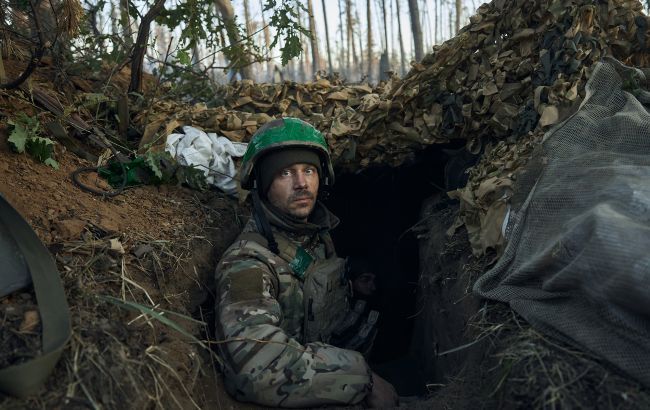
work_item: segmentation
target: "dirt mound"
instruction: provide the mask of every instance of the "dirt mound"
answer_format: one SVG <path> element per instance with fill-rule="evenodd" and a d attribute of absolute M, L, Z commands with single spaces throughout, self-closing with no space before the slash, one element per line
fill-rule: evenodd
<path fill-rule="evenodd" d="M 121 195 L 107 200 L 83 191 L 70 180 L 70 172 L 82 166 L 93 165 L 60 148 L 56 154 L 61 169 L 56 170 L 27 156 L 14 153 L 6 146 L 7 129 L 0 129 L 0 191 L 27 220 L 55 257 L 65 288 L 73 319 L 73 336 L 60 362 L 40 396 L 25 401 L 0 396 L 0 407 L 19 408 L 81 408 L 101 406 L 109 408 L 181 407 L 209 407 L 218 401 L 228 403 L 228 397 L 214 389 L 218 376 L 207 342 L 207 324 L 201 320 L 199 304 L 208 297 L 216 255 L 224 250 L 238 232 L 239 208 L 234 200 L 217 193 L 203 193 L 176 186 L 142 186 L 127 190 Z M 5 320 L 0 338 L 8 349 L 2 358 L 10 361 L 36 352 L 40 346 L 39 319 L 28 321 L 36 309 L 33 294 L 26 292 L 3 299 L 0 308 Z M 106 189 L 106 183 L 89 174 L 83 182 Z M 13 107 L 20 106 L 20 100 L 16 99 Z"/>

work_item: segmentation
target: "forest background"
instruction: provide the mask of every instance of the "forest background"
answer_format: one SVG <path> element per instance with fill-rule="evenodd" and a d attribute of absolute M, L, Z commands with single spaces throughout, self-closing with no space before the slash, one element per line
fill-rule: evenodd
<path fill-rule="evenodd" d="M 83 5 L 86 24 L 82 24 L 82 34 L 57 47 L 70 55 L 70 60 L 83 61 L 95 66 L 126 63 L 139 49 L 144 51 L 142 69 L 155 75 L 174 94 L 193 100 L 205 100 L 218 85 L 239 79 L 251 79 L 257 82 L 310 81 L 318 74 L 324 76 L 332 73 L 348 82 L 367 82 L 374 84 L 393 73 L 402 76 L 436 44 L 454 36 L 479 6 L 476 0 L 236 0 L 156 0 L 152 1 L 126 0 L 84 0 Z"/>

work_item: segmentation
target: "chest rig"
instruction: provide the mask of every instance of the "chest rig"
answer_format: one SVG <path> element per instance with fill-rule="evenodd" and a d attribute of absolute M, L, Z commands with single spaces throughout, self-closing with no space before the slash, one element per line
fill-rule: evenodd
<path fill-rule="evenodd" d="M 301 287 L 304 310 L 304 316 L 302 326 L 302 335 L 305 343 L 316 342 L 329 343 L 332 335 L 343 321 L 350 311 L 349 301 L 350 295 L 350 287 L 345 275 L 345 260 L 336 256 L 332 242 L 329 234 L 318 235 L 325 249 L 325 255 L 317 255 L 317 250 L 308 245 L 304 248 L 281 233 L 275 234 L 279 252 L 277 255 L 285 266 L 277 271 L 289 272 Z M 241 233 L 240 238 L 256 242 L 266 247 L 267 241 L 261 234 L 254 232 Z"/>

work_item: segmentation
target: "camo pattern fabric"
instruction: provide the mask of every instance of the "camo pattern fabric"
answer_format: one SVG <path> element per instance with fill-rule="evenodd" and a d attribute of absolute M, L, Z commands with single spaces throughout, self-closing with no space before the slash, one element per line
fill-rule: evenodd
<path fill-rule="evenodd" d="M 226 343 L 220 344 L 223 359 L 226 388 L 236 399 L 276 407 L 306 407 L 326 405 L 348 405 L 361 402 L 371 389 L 371 371 L 360 353 L 319 342 L 304 341 L 303 328 L 305 310 L 301 280 L 294 276 L 287 262 L 257 242 L 240 237 L 225 253 L 217 268 L 217 336 Z M 317 236 L 284 235 L 294 243 L 310 249 L 310 253 L 317 258 L 325 258 L 325 247 Z M 250 221 L 243 232 L 255 231 L 255 223 Z M 273 227 L 275 236 L 286 234 Z"/>

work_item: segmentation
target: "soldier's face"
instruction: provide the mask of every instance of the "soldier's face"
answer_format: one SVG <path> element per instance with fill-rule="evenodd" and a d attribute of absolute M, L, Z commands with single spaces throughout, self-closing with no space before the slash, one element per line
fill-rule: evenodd
<path fill-rule="evenodd" d="M 369 297 L 375 293 L 376 289 L 375 279 L 376 277 L 374 273 L 367 272 L 360 275 L 352 281 L 352 285 L 355 292 L 355 294 L 364 296 Z"/>
<path fill-rule="evenodd" d="M 306 220 L 311 213 L 315 205 L 319 186 L 319 180 L 318 171 L 316 167 L 310 164 L 302 163 L 297 163 L 283 169 L 275 175 L 268 191 L 267 196 L 270 203 L 285 213 L 302 220 Z"/>

